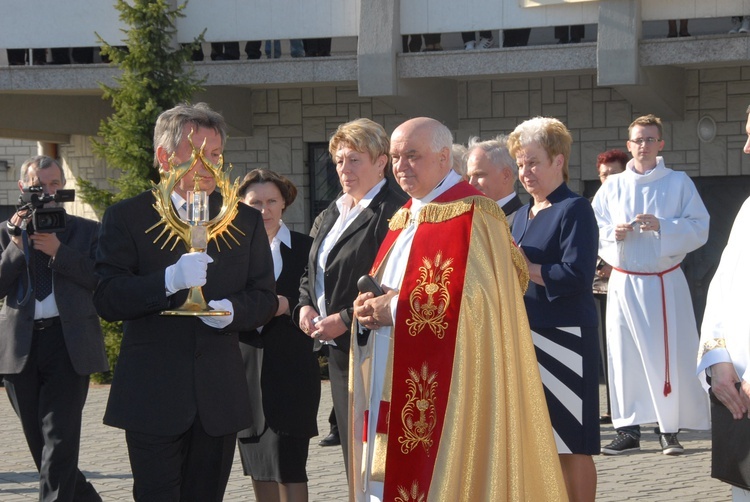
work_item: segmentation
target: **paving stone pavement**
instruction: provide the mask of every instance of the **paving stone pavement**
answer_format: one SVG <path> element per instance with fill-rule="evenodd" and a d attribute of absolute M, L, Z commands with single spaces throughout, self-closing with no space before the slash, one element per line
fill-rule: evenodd
<path fill-rule="evenodd" d="M 604 502 L 631 501 L 730 501 L 731 497 L 728 486 L 710 477 L 710 432 L 683 432 L 679 438 L 686 450 L 684 455 L 672 457 L 661 454 L 657 436 L 652 433 L 651 428 L 644 426 L 641 452 L 613 457 L 595 456 L 598 475 L 597 500 Z M 101 420 L 109 391 L 109 386 L 92 386 L 84 412 L 80 468 L 96 487 L 105 502 L 132 500 L 131 491 L 132 483 L 123 431 L 102 425 Z M 0 392 L 0 502 L 26 502 L 37 500 L 37 474 L 25 443 L 19 423 L 2 388 Z M 336 447 L 321 448 L 317 444 L 320 437 L 312 438 L 308 466 L 310 502 L 346 501 L 346 486 L 340 449 Z M 243 476 L 237 453 L 224 500 L 228 502 L 255 501 L 250 480 Z M 324 381 L 318 419 L 320 434 L 325 435 L 328 431 L 327 418 L 331 408 L 330 386 Z M 609 442 L 615 435 L 611 425 L 602 427 L 602 444 Z"/>

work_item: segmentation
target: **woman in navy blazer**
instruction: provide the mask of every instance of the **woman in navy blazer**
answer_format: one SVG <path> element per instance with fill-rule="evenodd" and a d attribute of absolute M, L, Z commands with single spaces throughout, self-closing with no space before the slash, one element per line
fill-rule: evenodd
<path fill-rule="evenodd" d="M 307 273 L 303 276 L 300 287 L 300 302 L 294 317 L 303 331 L 320 342 L 329 343 L 328 364 L 335 415 L 339 430 L 346 468 L 348 473 L 348 371 L 353 302 L 358 294 L 357 281 L 360 276 L 369 272 L 381 243 L 388 230 L 388 219 L 408 200 L 402 192 L 396 191 L 385 176 L 390 164 L 390 140 L 382 126 L 368 119 L 358 119 L 339 126 L 329 142 L 329 150 L 335 162 L 343 194 L 318 216 L 310 233 L 314 239 L 308 262 Z"/>
<path fill-rule="evenodd" d="M 591 455 L 599 453 L 598 388 L 598 322 L 591 284 L 593 279 L 598 248 L 598 227 L 590 203 L 567 188 L 569 158 L 572 138 L 565 125 L 557 119 L 538 117 L 520 124 L 508 138 L 508 148 L 518 164 L 520 181 L 533 199 L 517 212 L 513 224 L 513 236 L 526 258 L 530 276 L 530 282 L 524 298 L 563 473 L 570 500 L 593 501 L 596 494 L 596 469 Z"/>
<path fill-rule="evenodd" d="M 313 340 L 305 335 L 291 320 L 291 310 L 296 306 L 299 296 L 299 281 L 304 272 L 312 240 L 309 236 L 289 230 L 281 219 L 282 213 L 295 201 L 297 189 L 288 179 L 268 170 L 256 169 L 247 174 L 239 192 L 242 201 L 261 212 L 271 248 L 279 307 L 273 319 L 260 329 L 241 333 L 239 338 L 253 410 L 253 425 L 238 434 L 239 449 L 245 475 L 252 476 L 255 495 L 258 500 L 308 501 L 306 467 L 309 439 L 317 435 L 317 413 L 320 396 L 320 373 L 317 357 L 313 350 Z"/>

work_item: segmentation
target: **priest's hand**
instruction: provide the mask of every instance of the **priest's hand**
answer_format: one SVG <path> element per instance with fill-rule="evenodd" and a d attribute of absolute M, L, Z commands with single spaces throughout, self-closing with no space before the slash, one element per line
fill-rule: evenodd
<path fill-rule="evenodd" d="M 728 362 L 723 362 L 711 365 L 711 389 L 715 396 L 729 409 L 732 414 L 734 419 L 740 419 L 747 414 L 750 404 L 750 383 L 742 381 L 742 386 L 739 392 L 734 384 L 740 381 L 732 363 Z"/>
<path fill-rule="evenodd" d="M 393 325 L 393 319 L 390 306 L 392 298 L 398 294 L 398 290 L 382 286 L 384 294 L 376 297 L 371 293 L 363 293 L 358 296 L 354 303 L 354 314 L 359 323 L 368 329 L 374 330 L 384 326 L 389 326 Z"/>

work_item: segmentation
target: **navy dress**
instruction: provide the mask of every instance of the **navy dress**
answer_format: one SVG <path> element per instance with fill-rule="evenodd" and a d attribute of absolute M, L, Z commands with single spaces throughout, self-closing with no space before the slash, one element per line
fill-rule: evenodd
<path fill-rule="evenodd" d="M 541 264 L 545 287 L 531 281 L 524 298 L 552 424 L 559 453 L 567 453 L 593 455 L 600 452 L 598 385 L 598 363 L 597 314 L 591 286 L 594 277 L 598 246 L 598 227 L 589 201 L 572 192 L 564 182 L 546 198 L 552 205 L 540 211 L 530 220 L 530 204 L 525 205 L 516 214 L 512 232 L 514 239 L 532 263 Z"/>

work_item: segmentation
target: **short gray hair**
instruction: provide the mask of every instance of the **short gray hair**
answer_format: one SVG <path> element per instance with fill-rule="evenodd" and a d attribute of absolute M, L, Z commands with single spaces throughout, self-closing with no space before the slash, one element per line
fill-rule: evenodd
<path fill-rule="evenodd" d="M 506 167 L 510 169 L 516 178 L 518 173 L 518 168 L 514 158 L 511 155 L 507 146 L 507 141 L 508 137 L 505 135 L 499 135 L 495 138 L 490 140 L 482 141 L 476 136 L 470 138 L 468 144 L 468 156 L 475 149 L 480 149 L 485 152 L 491 163 L 499 167 Z"/>
<path fill-rule="evenodd" d="M 42 155 L 29 158 L 21 165 L 21 177 L 20 181 L 23 185 L 28 186 L 30 182 L 28 178 L 29 170 L 33 168 L 37 170 L 47 169 L 53 165 L 59 168 L 61 176 L 61 181 L 63 186 L 66 184 L 65 173 L 58 161 L 48 156 Z"/>
<path fill-rule="evenodd" d="M 467 174 L 467 168 L 466 163 L 467 149 L 464 145 L 455 143 L 452 146 L 452 162 L 453 170 L 459 174 L 464 178 Z"/>
<path fill-rule="evenodd" d="M 453 141 L 453 136 L 450 130 L 442 123 L 436 120 L 432 119 L 432 131 L 430 148 L 433 153 L 439 153 L 443 148 L 447 148 L 449 153 L 449 164 L 453 167 L 453 153 L 452 149 Z"/>
<path fill-rule="evenodd" d="M 157 120 L 154 131 L 154 166 L 158 168 L 159 164 L 156 151 L 160 147 L 164 148 L 167 152 L 174 153 L 177 149 L 182 138 L 185 125 L 189 124 L 196 128 L 206 128 L 215 130 L 221 137 L 222 148 L 225 144 L 227 133 L 227 125 L 222 115 L 214 111 L 205 103 L 188 104 L 183 103 L 161 113 Z"/>

